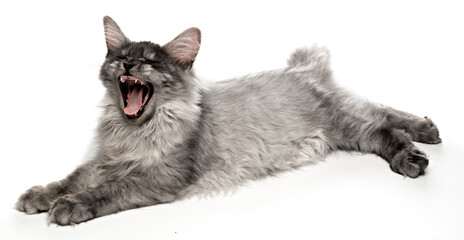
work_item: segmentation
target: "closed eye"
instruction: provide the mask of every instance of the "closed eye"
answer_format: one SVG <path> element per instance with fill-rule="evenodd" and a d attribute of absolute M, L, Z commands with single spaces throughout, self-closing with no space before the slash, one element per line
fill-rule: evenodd
<path fill-rule="evenodd" d="M 117 58 L 115 59 L 122 60 L 128 59 L 124 56 L 119 55 L 115 57 Z"/>
<path fill-rule="evenodd" d="M 128 61 L 135 64 L 138 63 L 146 64 L 154 66 L 159 66 L 161 62 L 161 60 L 159 59 L 153 59 L 155 60 L 147 59 L 134 59 L 130 57 L 120 55 L 116 55 L 118 56 L 115 56 L 116 60 L 123 61 Z"/>
<path fill-rule="evenodd" d="M 161 62 L 160 60 L 151 60 L 145 59 L 144 58 L 143 63 L 148 64 L 154 66 L 159 66 Z"/>
<path fill-rule="evenodd" d="M 161 62 L 159 61 L 147 60 L 143 61 L 148 64 L 158 64 Z"/>

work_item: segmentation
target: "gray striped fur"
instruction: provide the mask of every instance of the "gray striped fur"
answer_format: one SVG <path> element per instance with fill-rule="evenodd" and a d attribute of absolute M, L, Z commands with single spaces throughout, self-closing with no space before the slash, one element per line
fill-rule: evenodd
<path fill-rule="evenodd" d="M 389 162 L 393 171 L 414 178 L 422 174 L 428 164 L 427 156 L 411 142 L 441 143 L 437 127 L 430 119 L 416 116 L 354 97 L 336 85 L 332 79 L 328 50 L 322 47 L 300 48 L 291 55 L 286 68 L 246 76 L 215 83 L 205 88 L 200 85 L 191 68 L 200 43 L 199 29 L 191 28 L 164 46 L 146 42 L 130 42 L 111 18 L 105 16 L 105 31 L 107 35 L 108 55 L 101 69 L 101 79 L 107 90 L 104 100 L 104 111 L 97 130 L 98 150 L 96 155 L 77 169 L 66 178 L 43 187 L 37 186 L 30 189 L 20 197 L 16 205 L 18 210 L 31 214 L 49 211 L 49 221 L 60 225 L 75 224 L 106 215 L 129 209 L 174 201 L 195 195 L 207 195 L 231 189 L 253 179 L 257 179 L 294 169 L 319 160 L 333 151 L 342 150 L 377 154 Z M 154 93 L 145 108 L 142 116 L 136 119 L 130 119 L 125 116 L 117 78 L 127 72 L 153 85 Z M 134 67 L 127 71 L 123 65 L 131 63 Z M 156 63 L 147 63 L 157 58 Z"/>

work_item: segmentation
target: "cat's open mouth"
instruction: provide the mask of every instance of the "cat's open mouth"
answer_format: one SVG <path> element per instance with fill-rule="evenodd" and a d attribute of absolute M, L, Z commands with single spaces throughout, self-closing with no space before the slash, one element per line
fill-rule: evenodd
<path fill-rule="evenodd" d="M 119 84 L 124 104 L 124 113 L 130 118 L 137 118 L 141 116 L 143 112 L 144 108 L 150 99 L 153 93 L 153 88 L 151 84 L 133 76 L 121 75 L 119 79 Z"/>

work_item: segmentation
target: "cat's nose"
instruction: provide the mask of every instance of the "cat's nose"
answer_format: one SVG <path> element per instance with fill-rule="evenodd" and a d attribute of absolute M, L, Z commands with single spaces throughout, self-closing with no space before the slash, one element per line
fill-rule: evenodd
<path fill-rule="evenodd" d="M 123 63 L 124 68 L 128 73 L 129 71 L 129 70 L 135 66 L 135 64 Z"/>

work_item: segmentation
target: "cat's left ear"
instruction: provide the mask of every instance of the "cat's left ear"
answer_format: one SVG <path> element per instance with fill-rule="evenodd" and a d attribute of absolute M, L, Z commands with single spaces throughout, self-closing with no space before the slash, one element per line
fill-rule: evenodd
<path fill-rule="evenodd" d="M 130 40 L 126 37 L 117 24 L 111 17 L 107 16 L 105 16 L 103 20 L 104 24 L 104 28 L 107 47 L 108 49 L 108 53 L 112 53 L 116 51 L 121 48 L 124 44 L 130 42 Z"/>
<path fill-rule="evenodd" d="M 200 48 L 201 38 L 201 31 L 197 28 L 189 28 L 180 34 L 174 39 L 162 47 L 165 49 L 165 50 L 177 64 L 185 68 L 190 68 L 194 62 Z"/>

